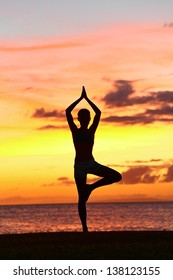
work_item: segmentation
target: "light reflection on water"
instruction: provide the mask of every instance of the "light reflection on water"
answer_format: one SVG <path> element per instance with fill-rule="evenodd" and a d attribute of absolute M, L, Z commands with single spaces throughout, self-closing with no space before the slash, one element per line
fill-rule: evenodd
<path fill-rule="evenodd" d="M 88 213 L 88 225 L 90 231 L 114 231 L 131 230 L 135 231 L 146 230 L 173 230 L 173 203 L 92 203 L 87 205 Z M 81 231 L 81 226 L 77 211 L 77 204 L 57 204 L 55 205 L 29 205 L 7 206 L 0 206 L 0 234 L 9 233 L 47 232 L 76 231 Z"/>

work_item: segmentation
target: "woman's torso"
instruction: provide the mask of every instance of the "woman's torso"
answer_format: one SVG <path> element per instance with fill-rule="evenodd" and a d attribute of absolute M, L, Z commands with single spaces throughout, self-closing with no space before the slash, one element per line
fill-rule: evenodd
<path fill-rule="evenodd" d="M 89 160 L 93 159 L 92 151 L 94 143 L 94 133 L 93 133 L 88 129 L 82 129 L 80 128 L 73 132 L 73 141 L 75 148 L 76 153 L 75 162 L 80 162 Z"/>

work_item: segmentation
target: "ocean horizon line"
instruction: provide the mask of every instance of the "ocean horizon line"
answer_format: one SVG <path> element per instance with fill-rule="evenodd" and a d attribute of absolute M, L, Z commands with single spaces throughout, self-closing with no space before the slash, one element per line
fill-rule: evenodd
<path fill-rule="evenodd" d="M 146 204 L 150 203 L 154 204 L 161 203 L 173 203 L 173 200 L 167 201 L 160 201 L 162 200 L 157 201 L 153 200 L 154 201 L 102 201 L 92 202 L 88 202 L 87 205 L 92 204 Z M 49 202 L 51 203 L 30 203 L 10 204 L 0 204 L 0 207 L 11 206 L 37 206 L 55 205 L 75 205 L 78 203 L 76 202 L 69 202 L 53 203 Z"/>

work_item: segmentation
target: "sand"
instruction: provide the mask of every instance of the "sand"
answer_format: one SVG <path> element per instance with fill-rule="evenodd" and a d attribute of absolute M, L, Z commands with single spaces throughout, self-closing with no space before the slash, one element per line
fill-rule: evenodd
<path fill-rule="evenodd" d="M 173 260 L 173 231 L 125 231 L 123 232 L 91 232 L 87 233 L 77 232 L 40 233 L 18 234 L 0 235 L 0 259 L 3 260 L 78 260 L 132 260 L 136 259 L 143 260 Z"/>

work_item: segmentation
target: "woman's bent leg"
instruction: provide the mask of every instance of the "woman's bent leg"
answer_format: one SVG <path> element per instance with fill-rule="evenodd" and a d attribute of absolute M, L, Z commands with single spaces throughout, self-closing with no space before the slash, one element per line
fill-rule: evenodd
<path fill-rule="evenodd" d="M 121 181 L 122 177 L 120 173 L 113 169 L 106 166 L 101 165 L 98 169 L 98 170 L 93 172 L 92 174 L 97 175 L 95 176 L 103 177 L 103 178 L 97 181 L 90 185 L 90 186 L 92 189 L 93 190 L 98 187 L 111 184 L 117 182 Z"/>

